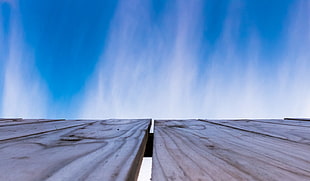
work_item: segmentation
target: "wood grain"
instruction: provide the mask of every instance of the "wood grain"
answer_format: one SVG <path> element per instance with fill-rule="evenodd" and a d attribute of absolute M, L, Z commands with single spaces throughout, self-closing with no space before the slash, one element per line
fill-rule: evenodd
<path fill-rule="evenodd" d="M 257 120 L 254 121 L 264 121 L 273 123 L 274 122 L 279 124 L 283 124 L 294 125 L 306 127 L 310 127 L 310 120 L 309 122 L 305 121 L 298 120 L 282 119 L 261 119 Z"/>
<path fill-rule="evenodd" d="M 36 124 L 30 124 L 1 127 L 0 156 L 0 180 L 12 181 L 45 180 L 123 180 L 136 180 L 146 144 L 148 131 L 150 126 L 150 120 L 145 119 L 141 120 L 120 120 L 112 119 L 114 120 L 71 121 L 71 126 L 65 121 L 47 122 L 43 122 L 41 127 Z M 14 139 L 7 139 L 3 141 L 3 138 L 6 138 L 2 131 L 9 133 L 11 128 L 18 131 L 21 130 L 19 135 L 24 135 L 17 138 L 16 135 L 6 137 L 15 137 Z M 54 124 L 65 124 L 62 129 L 57 128 L 51 131 Z M 27 127 L 34 125 L 38 128 L 36 129 Z M 31 134 L 31 131 L 37 133 L 39 134 Z M 51 130 L 43 132 L 41 130 Z"/>
<path fill-rule="evenodd" d="M 310 127 L 306 126 L 288 124 L 284 124 L 278 123 L 283 120 L 268 120 L 270 121 L 262 120 L 253 121 L 249 120 L 237 120 L 239 121 L 233 120 L 203 120 L 201 121 L 206 121 L 210 123 L 217 124 L 243 130 L 246 131 L 253 132 L 266 135 L 297 142 L 308 144 L 310 145 Z"/>
<path fill-rule="evenodd" d="M 49 122 L 47 121 L 37 122 L 33 122 L 21 124 L 14 124 L 4 125 L 0 126 L 0 141 L 14 139 L 44 133 L 48 132 L 53 131 L 64 129 L 71 127 L 81 126 L 90 123 L 89 121 L 68 121 L 62 120 L 60 121 L 53 121 Z"/>
<path fill-rule="evenodd" d="M 65 121 L 65 119 L 6 119 L 8 120 L 4 120 L 0 122 L 0 127 L 12 125 L 31 124 L 36 123 L 50 122 L 61 121 Z"/>
<path fill-rule="evenodd" d="M 227 126 L 208 122 L 201 120 L 155 120 L 154 144 L 153 157 L 152 180 L 156 181 L 173 180 L 277 180 L 281 181 L 286 180 L 310 180 L 310 145 L 300 142 L 293 141 L 251 131 L 247 131 L 245 128 L 241 129 L 234 128 L 234 126 Z M 273 129 L 278 129 L 275 125 Z M 309 140 L 309 137 L 304 138 Z"/>
<path fill-rule="evenodd" d="M 236 119 L 234 120 L 228 120 L 231 121 L 238 121 L 255 122 L 263 123 L 278 124 L 289 125 L 293 126 L 310 127 L 310 120 L 309 122 L 305 121 L 297 120 L 278 119 Z M 217 120 L 219 121 L 224 121 L 226 120 L 220 119 Z M 214 120 L 214 121 L 218 121 L 216 120 Z"/>

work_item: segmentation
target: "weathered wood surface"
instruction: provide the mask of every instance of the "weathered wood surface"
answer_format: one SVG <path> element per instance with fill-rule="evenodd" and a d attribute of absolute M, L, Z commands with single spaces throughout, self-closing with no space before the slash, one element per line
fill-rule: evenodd
<path fill-rule="evenodd" d="M 237 120 L 229 120 L 232 121 L 238 121 L 257 122 L 262 123 L 279 124 L 295 126 L 310 127 L 310 120 L 309 122 L 305 121 L 297 120 L 278 119 L 239 119 Z M 226 121 L 224 120 L 219 120 L 220 121 Z M 217 121 L 217 120 L 213 120 L 213 121 Z"/>
<path fill-rule="evenodd" d="M 293 141 L 303 143 L 309 144 L 310 146 L 310 127 L 306 126 L 297 125 L 286 123 L 288 124 L 284 124 L 280 123 L 285 121 L 280 120 L 272 120 L 268 121 L 264 120 L 256 120 L 258 121 L 252 120 L 203 120 L 208 122 L 234 128 L 265 135 Z"/>
<path fill-rule="evenodd" d="M 10 181 L 47 180 L 53 181 L 58 180 L 136 180 L 146 144 L 148 131 L 150 126 L 150 120 L 145 119 L 141 120 L 123 120 L 115 120 L 65 121 L 63 120 L 20 125 L 20 124 L 0 127 L 0 167 L 0 180 Z"/>
<path fill-rule="evenodd" d="M 27 124 L 31 124 L 41 122 L 39 123 L 46 122 L 50 122 L 61 121 L 65 121 L 65 119 L 23 119 L 19 118 L 17 119 L 4 119 L 0 120 L 0 127 L 11 125 Z"/>
<path fill-rule="evenodd" d="M 273 180 L 277 180 L 281 181 L 286 180 L 290 181 L 295 180 L 310 180 L 310 145 L 301 140 L 285 136 L 282 139 L 277 136 L 268 136 L 269 133 L 267 129 L 272 129 L 271 133 L 274 134 L 273 130 L 277 130 L 279 125 L 267 123 L 270 127 L 265 125 L 261 128 L 258 129 L 256 124 L 250 121 L 235 121 L 233 126 L 221 124 L 216 124 L 202 120 L 159 120 L 155 121 L 154 144 L 153 157 L 152 180 L 156 181 L 173 180 Z M 305 136 L 298 134 L 297 138 L 302 137 L 306 140 L 310 140 L 308 133 Z M 284 127 L 275 133 L 282 135 L 279 131 L 284 131 Z M 299 127 L 302 131 L 298 133 L 303 133 L 305 127 Z M 290 126 L 295 128 L 293 131 L 299 130 L 297 126 Z M 242 124 L 237 127 L 238 123 Z M 248 127 L 244 126 L 248 123 Z"/>
<path fill-rule="evenodd" d="M 25 124 L 21 124 L 21 123 L 17 124 L 13 124 L 1 125 L 0 128 L 0 141 L 8 140 L 17 138 L 21 138 L 21 137 L 33 135 L 40 134 L 44 133 L 72 127 L 80 126 L 91 123 L 88 121 L 67 121 L 64 120 L 60 121 L 56 121 L 48 122 L 44 121 L 40 122 L 33 122 L 27 123 L 25 120 Z"/>

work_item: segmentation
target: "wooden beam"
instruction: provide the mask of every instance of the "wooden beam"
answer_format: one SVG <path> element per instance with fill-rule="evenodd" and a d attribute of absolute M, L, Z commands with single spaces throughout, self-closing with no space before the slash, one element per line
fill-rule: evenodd
<path fill-rule="evenodd" d="M 246 128 L 238 129 L 233 126 L 227 126 L 208 122 L 200 120 L 155 120 L 154 143 L 153 157 L 152 180 L 249 180 L 310 180 L 310 145 L 301 142 L 297 142 L 286 139 L 280 139 L 276 137 L 251 131 Z M 277 125 L 272 128 L 277 130 Z"/>
<path fill-rule="evenodd" d="M 57 122 L 57 126 L 61 121 L 51 122 L 44 122 L 42 127 L 36 125 L 36 129 L 27 126 L 34 124 L 26 124 L 23 126 L 16 126 L 1 127 L 1 133 L 3 139 L 4 135 L 2 131 L 11 132 L 4 128 L 10 129 L 13 127 L 18 133 L 20 129 L 23 136 L 13 139 L 7 139 L 0 142 L 0 180 L 97 180 L 136 180 L 139 170 L 147 140 L 148 132 L 150 125 L 150 120 L 142 119 L 140 120 L 126 119 L 118 120 L 115 119 L 111 120 L 83 121 L 82 123 L 71 121 L 74 126 L 70 126 L 68 122 L 62 122 L 65 124 L 62 129 L 55 129 L 51 131 L 42 132 L 42 130 L 52 130 L 53 125 Z M 7 136 L 11 138 L 17 136 Z"/>

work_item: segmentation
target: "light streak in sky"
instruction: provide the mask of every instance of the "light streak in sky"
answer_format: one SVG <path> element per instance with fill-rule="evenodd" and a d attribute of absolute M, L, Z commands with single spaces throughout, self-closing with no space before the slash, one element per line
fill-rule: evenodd
<path fill-rule="evenodd" d="M 120 0 L 116 9 L 108 31 L 108 37 L 103 47 L 102 52 L 95 69 L 81 92 L 63 99 L 55 105 L 48 86 L 51 82 L 46 82 L 39 72 L 40 68 L 36 66 L 35 61 L 37 57 L 32 46 L 25 41 L 17 1 L 1 1 L 2 5 L 8 3 L 12 14 L 9 19 L 9 28 L 5 27 L 5 23 L 1 23 L 0 42 L 1 73 L 0 77 L 1 81 L 0 90 L 1 117 L 61 117 L 92 118 L 129 117 L 176 118 L 259 118 L 310 117 L 310 59 L 310 14 L 310 1 L 297 1 L 289 7 L 288 15 L 284 19 L 284 27 L 278 48 L 268 48 L 272 43 L 272 38 L 266 43 L 267 38 L 261 35 L 256 25 L 251 25 L 246 20 L 244 1 L 230 1 L 224 13 L 224 19 L 206 26 L 206 22 L 211 18 L 212 14 L 206 15 L 204 6 L 212 1 L 187 1 L 183 0 L 175 1 L 167 1 L 163 7 L 154 18 L 151 1 L 137 0 Z M 214 43 L 205 38 L 205 31 L 217 23 L 223 24 Z M 63 112 L 53 111 L 59 104 Z M 247 37 L 242 33 L 247 22 Z M 72 102 L 73 108 L 67 108 L 68 101 Z M 244 40 L 240 44 L 240 35 Z M 57 69 L 53 69 L 53 73 L 57 74 Z M 0 17 L 5 21 L 3 13 Z M 86 64 L 88 60 L 80 60 Z"/>

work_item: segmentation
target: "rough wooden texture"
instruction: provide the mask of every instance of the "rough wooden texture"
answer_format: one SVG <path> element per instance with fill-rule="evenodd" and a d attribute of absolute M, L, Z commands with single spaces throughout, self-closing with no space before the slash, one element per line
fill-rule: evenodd
<path fill-rule="evenodd" d="M 50 121 L 46 120 L 39 122 L 33 120 L 22 124 L 19 123 L 15 125 L 0 126 L 0 180 L 10 181 L 47 180 L 69 180 L 136 180 L 146 144 L 148 131 L 150 126 L 150 120 L 123 120 L 88 120 L 72 121 L 58 120 Z"/>
<path fill-rule="evenodd" d="M 50 122 L 61 121 L 65 121 L 65 119 L 6 119 L 2 119 L 0 122 L 0 127 L 11 125 L 27 124 L 31 124 L 41 122 L 39 123 L 46 122 Z"/>
<path fill-rule="evenodd" d="M 255 121 L 231 121 L 189 120 L 160 120 L 155 122 L 154 143 L 152 177 L 153 181 L 176 180 L 277 180 L 281 181 L 286 180 L 290 181 L 295 180 L 310 180 L 310 146 L 307 141 L 310 139 L 308 134 L 303 135 L 305 130 L 310 131 L 309 127 L 295 126 L 276 124 L 281 120 L 273 121 L 264 121 L 261 126 L 257 125 Z M 294 137 L 294 131 L 298 132 Z M 291 130 L 284 131 L 286 128 Z"/>
<path fill-rule="evenodd" d="M 279 124 L 292 125 L 306 127 L 310 127 L 310 120 L 309 122 L 300 120 L 296 120 L 282 119 L 259 119 L 257 120 L 246 120 L 246 121 L 263 122 L 267 122 L 273 124 Z M 232 120 L 235 121 L 237 120 Z"/>
<path fill-rule="evenodd" d="M 292 141 L 309 144 L 310 146 L 310 127 L 306 126 L 297 125 L 286 123 L 282 124 L 277 120 L 268 121 L 260 120 L 211 120 L 204 120 L 211 123 L 212 123 L 229 127 L 246 131 L 262 134 L 269 136 L 285 139 Z"/>

